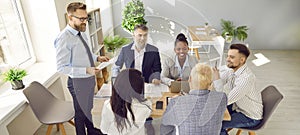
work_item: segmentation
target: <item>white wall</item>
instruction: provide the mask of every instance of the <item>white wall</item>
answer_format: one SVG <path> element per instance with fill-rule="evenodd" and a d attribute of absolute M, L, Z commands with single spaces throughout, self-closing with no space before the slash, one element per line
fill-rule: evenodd
<path fill-rule="evenodd" d="M 58 21 L 56 14 L 54 1 L 48 0 L 22 0 L 21 3 L 22 4 L 25 17 L 28 27 L 31 39 L 33 45 L 33 49 L 35 53 L 37 61 L 40 62 L 50 62 L 55 64 L 55 51 L 53 43 L 55 38 L 60 30 L 59 28 Z"/>
<path fill-rule="evenodd" d="M 121 25 L 122 18 L 121 14 L 122 12 L 122 6 L 123 0 L 111 0 L 112 2 L 112 7 L 113 19 L 113 23 L 114 27 L 119 27 L 117 26 Z"/>
<path fill-rule="evenodd" d="M 246 25 L 250 27 L 248 40 L 247 41 L 252 49 L 300 49 L 300 1 L 294 0 L 252 0 L 176 0 L 143 0 L 146 11 L 146 15 L 156 15 L 166 17 L 177 21 L 186 25 L 203 25 L 206 21 L 220 30 L 220 18 L 231 20 L 237 25 Z M 116 4 L 113 9 L 114 16 L 115 20 L 114 24 L 121 24 L 121 8 Z M 112 0 L 116 3 L 120 3 L 122 0 Z M 130 0 L 125 0 L 126 2 Z"/>

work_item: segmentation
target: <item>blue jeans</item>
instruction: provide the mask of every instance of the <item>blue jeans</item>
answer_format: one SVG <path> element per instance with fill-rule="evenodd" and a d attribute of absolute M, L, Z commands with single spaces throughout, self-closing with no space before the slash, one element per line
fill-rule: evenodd
<path fill-rule="evenodd" d="M 262 121 L 260 120 L 255 120 L 250 118 L 246 116 L 240 112 L 233 111 L 232 109 L 232 105 L 228 105 L 230 106 L 227 106 L 227 108 L 231 116 L 231 121 L 224 121 L 222 122 L 222 126 L 220 135 L 228 135 L 227 131 L 225 130 L 229 128 L 234 128 L 249 127 L 253 127 L 257 125 Z"/>

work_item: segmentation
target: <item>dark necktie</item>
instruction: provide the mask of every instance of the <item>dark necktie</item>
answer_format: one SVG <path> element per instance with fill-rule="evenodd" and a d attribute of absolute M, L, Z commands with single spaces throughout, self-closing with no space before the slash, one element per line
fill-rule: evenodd
<path fill-rule="evenodd" d="M 89 58 L 90 64 L 91 62 L 91 67 L 95 67 L 95 66 L 91 52 L 87 44 L 81 35 L 81 32 L 79 32 L 78 35 L 80 38 L 85 48 Z"/>

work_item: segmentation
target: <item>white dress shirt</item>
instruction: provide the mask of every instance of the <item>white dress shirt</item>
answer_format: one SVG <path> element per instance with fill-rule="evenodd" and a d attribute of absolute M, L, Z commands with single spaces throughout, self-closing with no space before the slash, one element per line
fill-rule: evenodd
<path fill-rule="evenodd" d="M 179 78 L 180 78 L 185 81 L 189 79 L 190 73 L 192 69 L 198 62 L 198 60 L 193 56 L 186 55 L 186 59 L 182 69 L 178 61 L 177 55 L 175 55 L 171 57 L 168 57 L 163 61 L 161 77 L 162 83 L 163 83 L 169 86 L 171 85 L 171 82 Z"/>
<path fill-rule="evenodd" d="M 189 67 L 189 63 L 188 62 L 189 58 L 187 54 L 183 67 L 181 69 L 181 67 L 179 63 L 178 56 L 175 57 L 175 66 L 178 70 L 179 74 L 179 77 L 182 78 L 183 76 L 183 72 L 187 66 L 188 67 Z"/>
<path fill-rule="evenodd" d="M 225 67 L 220 68 L 220 77 L 221 79 L 213 81 L 214 85 L 214 86 L 217 91 L 222 91 L 226 93 L 228 97 L 228 105 L 233 104 L 233 110 L 235 110 L 242 113 L 248 117 L 256 120 L 260 120 L 262 118 L 263 110 L 262 100 L 261 93 L 260 91 L 256 89 L 256 78 L 252 71 L 248 68 L 246 64 L 242 65 L 235 73 L 232 69 Z"/>
<path fill-rule="evenodd" d="M 134 50 L 135 63 L 134 67 L 136 67 L 134 68 L 142 72 L 142 67 L 144 55 L 145 50 L 146 46 L 142 49 L 143 50 L 138 51 L 135 46 L 137 45 L 135 43 L 131 48 L 131 50 Z"/>

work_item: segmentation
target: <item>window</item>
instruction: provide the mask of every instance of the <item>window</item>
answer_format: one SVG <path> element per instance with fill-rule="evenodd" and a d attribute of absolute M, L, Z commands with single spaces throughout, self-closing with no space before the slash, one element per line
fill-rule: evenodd
<path fill-rule="evenodd" d="M 0 3 L 1 7 L 0 12 L 0 68 L 4 65 L 16 66 L 20 66 L 22 67 L 25 65 L 32 64 L 35 60 L 35 59 L 32 52 L 31 45 L 28 34 L 23 14 L 20 2 L 20 0 L 1 0 Z"/>

